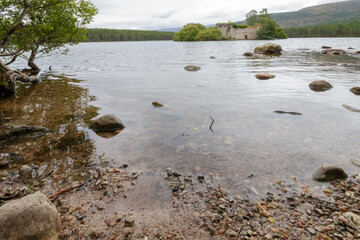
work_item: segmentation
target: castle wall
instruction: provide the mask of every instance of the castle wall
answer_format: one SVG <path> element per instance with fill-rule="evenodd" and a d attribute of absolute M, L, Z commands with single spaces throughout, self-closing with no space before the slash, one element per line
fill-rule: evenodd
<path fill-rule="evenodd" d="M 222 36 L 227 39 L 244 40 L 255 40 L 257 37 L 257 32 L 260 28 L 260 25 L 250 26 L 246 28 L 235 28 L 234 29 L 233 24 L 229 24 L 225 23 L 227 24 L 216 24 L 216 28 L 217 28 L 222 32 Z"/>

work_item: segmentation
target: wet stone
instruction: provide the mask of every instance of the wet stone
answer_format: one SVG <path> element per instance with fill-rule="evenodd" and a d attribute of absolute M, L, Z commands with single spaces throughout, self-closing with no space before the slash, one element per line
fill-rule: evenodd
<path fill-rule="evenodd" d="M 187 65 L 189 66 L 185 66 L 184 69 L 188 71 L 198 71 L 202 68 L 201 67 L 194 65 Z"/>
<path fill-rule="evenodd" d="M 313 228 L 310 227 L 306 228 L 307 231 L 313 235 L 314 235 L 316 234 L 316 230 Z"/>
<path fill-rule="evenodd" d="M 125 227 L 130 227 L 130 228 L 134 226 L 135 222 L 135 219 L 133 217 L 129 216 L 130 217 L 126 217 L 124 221 L 125 225 Z"/>
<path fill-rule="evenodd" d="M 323 80 L 319 80 L 321 81 L 313 81 L 313 82 L 309 84 L 310 89 L 316 92 L 322 92 L 328 90 L 329 90 L 334 87 L 328 82 Z"/>
<path fill-rule="evenodd" d="M 22 165 L 20 168 L 20 172 L 24 174 L 29 172 L 33 169 L 29 166 L 27 165 Z"/>
<path fill-rule="evenodd" d="M 242 55 L 248 57 L 252 57 L 254 54 L 251 52 L 246 52 Z"/>
<path fill-rule="evenodd" d="M 157 108 L 161 108 L 165 106 L 164 105 L 158 102 L 154 102 L 152 103 L 153 107 Z"/>
<path fill-rule="evenodd" d="M 351 92 L 356 95 L 360 95 L 360 87 L 354 87 L 350 89 Z"/>
<path fill-rule="evenodd" d="M 317 181 L 326 182 L 335 180 L 339 180 L 347 178 L 348 176 L 344 171 L 343 169 L 335 165 L 324 164 L 323 166 L 318 169 L 313 173 L 312 178 Z"/>
<path fill-rule="evenodd" d="M 9 161 L 7 160 L 1 160 L 0 163 L 0 169 L 3 169 L 8 167 L 9 165 Z"/>

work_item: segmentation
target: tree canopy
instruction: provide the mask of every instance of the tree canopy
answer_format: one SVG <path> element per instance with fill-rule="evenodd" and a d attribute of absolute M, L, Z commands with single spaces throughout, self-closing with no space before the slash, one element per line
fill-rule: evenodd
<path fill-rule="evenodd" d="M 62 48 L 66 45 L 71 45 L 76 44 L 85 39 L 85 35 L 86 31 L 85 26 L 90 23 L 97 12 L 96 8 L 89 0 L 0 0 L 1 11 L 0 16 L 0 56 L 2 60 L 7 57 L 15 58 L 27 52 L 31 53 L 29 59 L 29 65 L 33 68 L 31 64 L 38 53 L 45 54 L 51 51 Z"/>
<path fill-rule="evenodd" d="M 17 72 L 12 71 L 8 66 L 15 61 L 20 56 L 28 60 L 28 65 L 34 70 L 38 72 L 40 70 L 34 62 L 35 59 L 38 54 L 46 54 L 54 50 L 61 49 L 67 45 L 71 45 L 76 44 L 85 39 L 85 26 L 91 22 L 98 10 L 89 0 L 0 0 L 0 77 L 1 83 L 0 96 L 6 94 L 15 92 L 15 80 L 28 81 L 35 81 L 36 78 L 30 78 Z"/>
<path fill-rule="evenodd" d="M 174 35 L 174 41 L 212 41 L 221 40 L 222 36 L 220 30 L 216 29 L 215 27 L 211 27 L 207 28 L 203 25 L 198 23 L 190 23 L 186 25 L 179 32 Z"/>
<path fill-rule="evenodd" d="M 286 33 L 284 31 L 268 13 L 267 8 L 263 8 L 259 13 L 255 10 L 250 11 L 246 16 L 246 23 L 250 26 L 257 25 L 255 24 L 260 24 L 261 26 L 260 30 L 258 32 L 258 39 L 275 39 L 273 38 L 282 39 L 286 39 L 287 37 Z"/>

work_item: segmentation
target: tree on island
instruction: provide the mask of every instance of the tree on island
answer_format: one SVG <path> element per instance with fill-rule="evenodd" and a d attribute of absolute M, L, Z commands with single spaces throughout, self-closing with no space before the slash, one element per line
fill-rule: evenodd
<path fill-rule="evenodd" d="M 0 6 L 1 10 L 0 15 L 0 99 L 7 96 L 13 95 L 16 91 L 16 81 L 31 82 L 37 82 L 38 80 L 36 76 L 40 69 L 35 63 L 35 59 L 39 54 L 43 55 L 55 50 L 61 50 L 62 54 L 66 52 L 65 46 L 76 44 L 84 40 L 86 31 L 85 26 L 91 22 L 98 11 L 96 7 L 88 0 L 0 0 Z M 32 72 L 32 76 L 10 69 L 9 65 L 16 61 L 19 57 L 24 58 L 28 61 L 28 65 L 31 69 L 26 72 Z"/>
<path fill-rule="evenodd" d="M 174 35 L 174 41 L 213 41 L 222 40 L 222 38 L 221 31 L 214 27 L 211 27 L 207 28 L 203 25 L 198 23 L 190 23 L 186 25 L 181 30 Z"/>
<path fill-rule="evenodd" d="M 261 28 L 259 29 L 257 38 L 267 40 L 276 38 L 279 39 L 286 39 L 287 37 L 286 33 L 285 32 L 268 13 L 267 9 L 265 8 L 258 13 L 256 10 L 252 10 L 247 14 L 246 15 L 246 21 L 247 25 L 252 26 L 259 24 L 261 25 Z"/>

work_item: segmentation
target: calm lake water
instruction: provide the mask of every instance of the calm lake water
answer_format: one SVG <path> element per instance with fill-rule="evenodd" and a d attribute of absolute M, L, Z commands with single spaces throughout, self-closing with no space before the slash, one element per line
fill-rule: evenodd
<path fill-rule="evenodd" d="M 325 162 L 341 165 L 349 174 L 358 172 L 358 168 L 351 164 L 350 158 L 360 159 L 360 113 L 352 112 L 344 108 L 343 103 L 360 110 L 360 98 L 349 91 L 351 87 L 360 86 L 360 55 L 332 56 L 320 54 L 321 46 L 326 45 L 346 50 L 350 47 L 360 51 L 360 38 L 341 39 L 294 39 L 271 41 L 280 44 L 284 51 L 281 57 L 256 56 L 249 58 L 242 56 L 244 52 L 253 50 L 255 46 L 267 43 L 263 41 L 237 41 L 180 43 L 169 41 L 147 42 L 84 43 L 71 48 L 68 56 L 57 55 L 39 59 L 40 68 L 46 69 L 51 65 L 54 72 L 84 81 L 76 84 L 88 89 L 97 99 L 91 103 L 100 109 L 99 114 L 115 113 L 127 127 L 113 138 L 103 138 L 87 130 L 95 145 L 96 153 L 112 159 L 119 164 L 126 163 L 144 173 L 142 190 L 134 193 L 138 197 L 152 199 L 161 198 L 160 190 L 167 187 L 161 180 L 164 176 L 164 169 L 169 168 L 189 174 L 212 175 L 236 193 L 249 185 L 248 175 L 253 174 L 251 182 L 259 191 L 279 179 L 287 179 L 295 175 L 300 182 L 312 184 L 311 173 Z M 309 83 L 316 80 L 326 80 L 335 87 L 328 92 L 314 92 L 309 89 Z M 276 78 L 265 81 L 257 80 L 255 74 L 263 72 L 275 74 Z M 186 72 L 183 67 L 190 64 L 200 65 L 201 70 L 197 72 Z M 298 112 L 303 115 L 275 114 L 276 110 Z M 165 106 L 156 109 L 152 105 L 155 100 Z M 214 119 L 213 133 L 209 129 L 211 122 L 209 115 Z M 343 61 L 347 63 L 347 67 L 342 66 Z"/>

